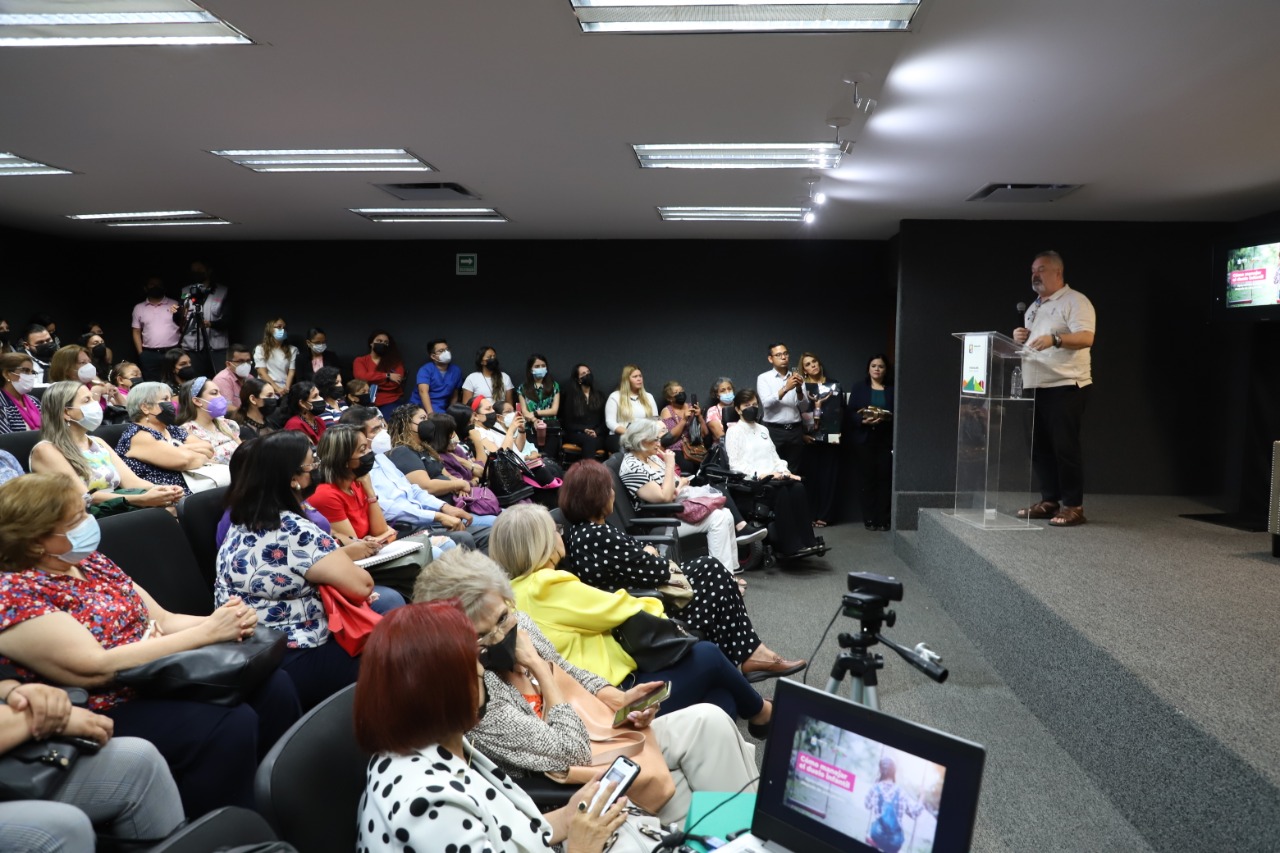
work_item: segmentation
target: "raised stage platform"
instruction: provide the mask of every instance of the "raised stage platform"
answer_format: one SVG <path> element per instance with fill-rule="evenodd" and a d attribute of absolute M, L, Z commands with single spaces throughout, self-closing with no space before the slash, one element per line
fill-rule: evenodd
<path fill-rule="evenodd" d="M 1280 850 L 1280 563 L 1270 555 L 1270 537 L 1178 517 L 1208 509 L 1191 498 L 1100 496 L 1086 502 L 1090 523 L 1080 528 L 982 532 L 933 508 L 919 511 L 918 530 L 896 533 L 893 548 L 949 619 L 958 625 L 999 678 L 1061 748 L 1066 760 L 1107 802 L 1092 800 L 1058 767 L 1045 766 L 1044 751 L 1031 751 L 1020 775 L 1026 784 L 1077 788 L 1045 792 L 1066 802 L 1079 799 L 1077 824 L 1060 826 L 1059 849 L 1210 851 Z M 991 760 L 1009 767 L 1017 743 L 1003 743 Z M 984 786 L 983 809 L 1000 809 L 1000 790 Z"/>

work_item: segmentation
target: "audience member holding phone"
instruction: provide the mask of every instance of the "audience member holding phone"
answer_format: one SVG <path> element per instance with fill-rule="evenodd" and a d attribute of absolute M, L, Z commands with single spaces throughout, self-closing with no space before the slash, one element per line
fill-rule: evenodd
<path fill-rule="evenodd" d="M 513 777 L 564 772 L 575 765 L 580 773 L 592 758 L 591 735 L 626 711 L 619 725 L 649 733 L 662 753 L 659 762 L 671 772 L 659 802 L 647 802 L 643 793 L 636 793 L 636 803 L 655 812 L 664 823 L 684 820 L 692 790 L 733 791 L 756 776 L 754 747 L 745 742 L 733 720 L 715 705 L 697 704 L 660 717 L 653 697 L 666 683 L 645 681 L 623 692 L 604 679 L 565 660 L 528 615 L 516 610 L 511 587 L 502 569 L 482 553 L 457 550 L 444 555 L 419 577 L 414 590 L 414 602 L 456 599 L 473 624 L 480 643 L 487 700 L 485 713 L 467 739 Z M 568 679 L 581 686 L 581 691 L 567 683 Z M 652 793 L 651 786 L 636 788 Z M 571 701 L 566 686 L 574 693 Z"/>
<path fill-rule="evenodd" d="M 368 767 L 366 789 L 359 806 L 357 846 L 372 853 L 400 853 L 403 849 L 537 851 L 565 842 L 565 850 L 583 853 L 647 853 L 654 842 L 624 834 L 610 846 L 610 838 L 628 821 L 625 796 L 605 810 L 602 803 L 589 806 L 602 784 L 592 780 L 575 793 L 566 806 L 542 815 L 533 801 L 493 761 L 463 737 L 488 712 L 475 628 L 454 602 L 438 601 L 410 605 L 387 614 L 375 629 L 365 649 L 353 709 L 356 738 L 362 748 L 375 754 Z"/>

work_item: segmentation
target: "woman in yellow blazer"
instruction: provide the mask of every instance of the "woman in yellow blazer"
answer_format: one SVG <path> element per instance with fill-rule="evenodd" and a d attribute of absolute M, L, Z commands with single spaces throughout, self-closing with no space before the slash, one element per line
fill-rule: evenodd
<path fill-rule="evenodd" d="M 569 572 L 556 569 L 566 550 L 548 511 L 538 504 L 519 504 L 504 510 L 492 528 L 488 553 L 510 576 L 518 609 L 528 614 L 567 661 L 602 677 L 622 689 L 641 682 L 670 681 L 672 694 L 660 704 L 664 714 L 702 702 L 715 704 L 731 715 L 749 720 L 752 735 L 763 737 L 772 714 L 772 703 L 762 698 L 744 676 L 712 642 L 699 642 L 677 665 L 660 671 L 637 671 L 635 662 L 613 638 L 611 631 L 632 615 L 642 611 L 664 616 L 660 599 L 635 597 L 622 590 L 607 592 L 588 585 Z"/>

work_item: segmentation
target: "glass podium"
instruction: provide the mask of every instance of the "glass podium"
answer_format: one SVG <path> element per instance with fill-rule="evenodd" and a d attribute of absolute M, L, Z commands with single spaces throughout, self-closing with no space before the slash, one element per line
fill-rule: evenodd
<path fill-rule="evenodd" d="M 952 334 L 963 343 L 956 448 L 956 481 L 954 517 L 978 528 L 990 530 L 1037 530 L 1041 528 L 1015 516 L 1018 510 L 1040 500 L 1033 487 L 1031 457 L 1035 398 L 1021 388 L 1024 357 L 1034 357 L 1035 353 L 1002 333 L 984 331 Z"/>

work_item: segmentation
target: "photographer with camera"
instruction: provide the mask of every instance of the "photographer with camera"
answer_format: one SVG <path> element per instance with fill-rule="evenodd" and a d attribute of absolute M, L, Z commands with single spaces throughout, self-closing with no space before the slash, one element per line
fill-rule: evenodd
<path fill-rule="evenodd" d="M 225 362 L 229 339 L 227 329 L 227 287 L 213 282 L 212 267 L 199 259 L 191 264 L 191 272 L 196 281 L 183 289 L 179 302 L 178 322 L 181 333 L 181 345 L 191 356 L 198 375 L 212 376 Z"/>

